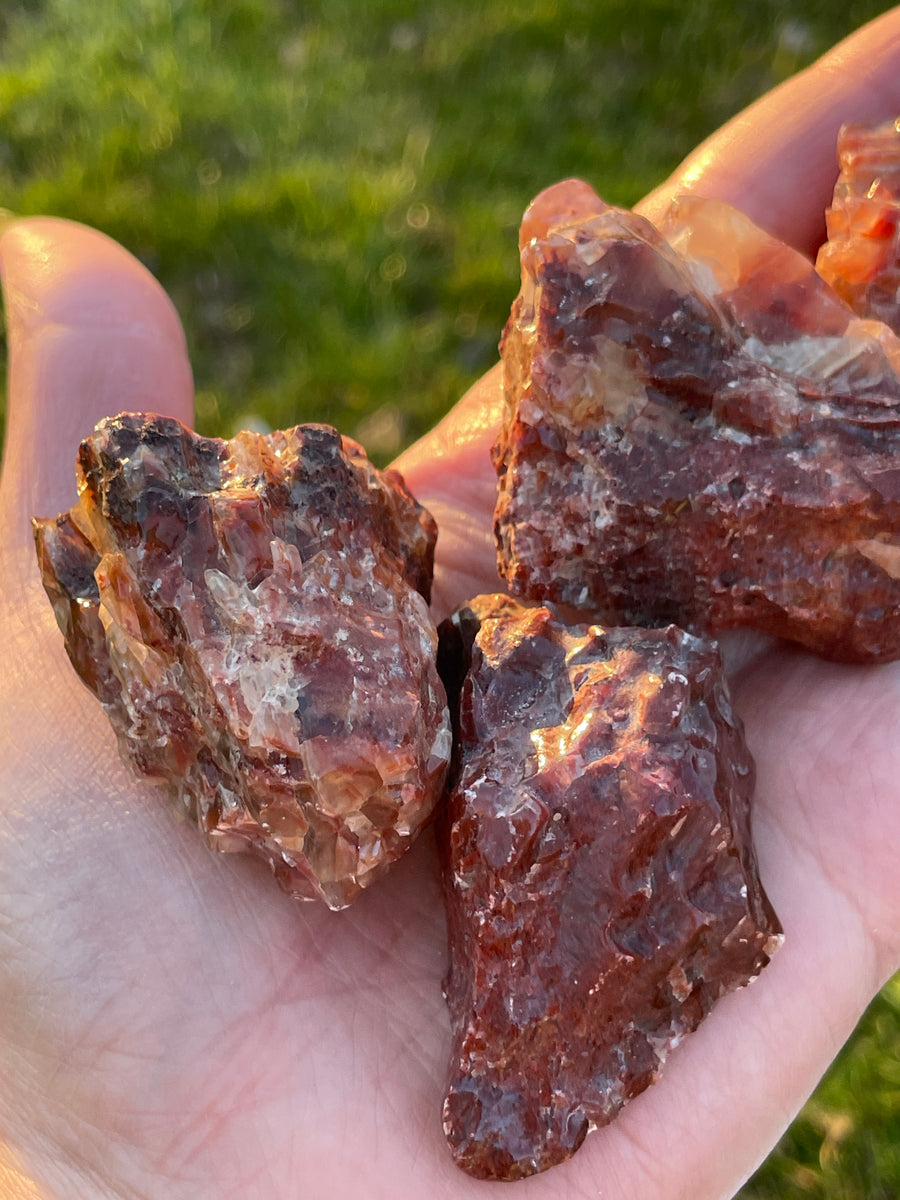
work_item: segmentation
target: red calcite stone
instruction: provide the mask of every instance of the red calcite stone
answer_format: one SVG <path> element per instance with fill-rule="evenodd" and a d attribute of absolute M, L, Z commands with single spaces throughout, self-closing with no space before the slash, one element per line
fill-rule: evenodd
<path fill-rule="evenodd" d="M 523 221 L 522 285 L 502 341 L 506 412 L 494 455 L 500 483 L 495 522 L 501 574 L 516 595 L 582 608 L 608 623 L 659 626 L 671 622 L 700 634 L 749 625 L 798 642 L 830 658 L 874 662 L 900 657 L 900 343 L 885 325 L 859 320 L 803 257 L 721 202 L 683 196 L 657 228 L 640 216 L 608 206 L 572 180 L 540 196 Z"/>
<path fill-rule="evenodd" d="M 173 419 L 126 413 L 102 422 L 81 445 L 78 462 L 79 503 L 68 513 L 34 524 L 41 571 L 74 667 L 106 708 L 125 758 L 139 773 L 164 782 L 217 850 L 250 850 L 268 862 L 284 889 L 298 898 L 320 898 L 333 908 L 343 908 L 408 848 L 442 791 L 452 741 L 445 694 L 436 670 L 436 634 L 427 606 L 437 528 L 429 514 L 413 500 L 397 472 L 377 472 L 359 446 L 324 425 L 303 426 L 266 436 L 244 431 L 228 442 L 198 436 Z"/>
<path fill-rule="evenodd" d="M 779 924 L 760 885 L 751 841 L 749 807 L 755 774 L 740 723 L 731 710 L 717 647 L 680 630 L 565 626 L 549 607 L 524 608 L 506 596 L 481 596 L 441 626 L 442 669 L 459 716 L 454 788 L 439 825 L 448 911 L 450 966 L 446 989 L 453 1032 L 450 1080 L 444 1106 L 444 1129 L 457 1165 L 480 1179 L 518 1179 L 562 1162 L 578 1149 L 588 1131 L 613 1119 L 624 1104 L 654 1082 L 669 1052 L 698 1023 L 721 995 L 754 979 L 781 941 Z"/>
<path fill-rule="evenodd" d="M 818 272 L 829 282 L 858 315 L 883 321 L 896 332 L 900 331 L 900 123 L 899 119 L 875 126 L 844 125 L 838 136 L 838 156 L 840 175 L 835 188 L 832 207 L 826 213 L 828 239 L 820 249 L 816 264 Z"/>

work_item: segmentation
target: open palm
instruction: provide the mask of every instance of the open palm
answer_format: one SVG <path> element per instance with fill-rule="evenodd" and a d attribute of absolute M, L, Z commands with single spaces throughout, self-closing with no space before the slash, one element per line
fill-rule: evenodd
<path fill-rule="evenodd" d="M 42 219 L 14 223 L 0 239 L 11 357 L 9 437 L 2 487 L 0 674 L 0 1194 L 17 1199 L 267 1200 L 487 1196 L 492 1188 L 459 1174 L 444 1147 L 439 1118 L 449 1034 L 440 988 L 446 950 L 435 853 L 427 834 L 391 876 L 341 914 L 287 900 L 257 863 L 209 854 L 193 830 L 161 810 L 159 794 L 123 769 L 103 714 L 69 667 L 34 565 L 28 518 L 70 506 L 74 446 L 98 418 L 121 409 L 154 409 L 191 421 L 191 383 L 180 328 L 168 302 L 147 274 L 117 246 L 81 227 Z M 866 669 L 824 663 L 792 649 L 765 648 L 745 666 L 733 685 L 760 771 L 755 831 L 764 882 L 786 928 L 787 944 L 754 987 L 728 997 L 671 1058 L 664 1078 L 563 1166 L 515 1186 L 523 1197 L 702 1200 L 729 1195 L 770 1148 L 852 1028 L 870 997 L 900 962 L 900 883 L 895 863 L 900 827 L 900 664 Z M 814 246 L 830 187 L 835 129 L 842 118 L 886 118 L 900 107 L 900 11 L 894 11 L 720 132 L 643 206 L 650 216 L 681 188 L 728 199 L 804 250 Z M 494 370 L 398 465 L 441 524 L 436 592 L 438 615 L 476 592 L 497 588 L 490 528 L 494 484 L 487 452 L 496 426 L 500 379 Z"/>

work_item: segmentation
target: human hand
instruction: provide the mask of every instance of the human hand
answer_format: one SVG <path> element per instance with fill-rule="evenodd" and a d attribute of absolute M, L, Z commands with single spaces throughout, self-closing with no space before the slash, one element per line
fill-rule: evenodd
<path fill-rule="evenodd" d="M 101 1200 L 138 1196 L 161 1200 L 279 1200 L 296 1197 L 478 1197 L 491 1189 L 458 1173 L 444 1147 L 439 1117 L 449 1036 L 440 987 L 446 948 L 434 849 L 427 834 L 391 876 L 340 915 L 287 900 L 253 861 L 208 854 L 193 830 L 164 814 L 157 793 L 123 769 L 103 714 L 70 669 L 35 567 L 28 518 L 68 508 L 76 443 L 100 416 L 122 409 L 155 409 L 191 421 L 191 382 L 180 329 L 170 306 L 144 270 L 100 235 L 64 223 L 35 219 L 11 225 L 0 241 L 11 355 L 9 435 L 0 499 L 5 587 L 0 603 L 0 1131 L 0 1193 L 12 1200 Z M 881 983 L 900 965 L 900 887 L 894 862 L 900 827 L 895 780 L 900 774 L 900 664 L 865 669 L 825 663 L 794 650 L 769 648 L 735 679 L 735 694 L 759 766 L 755 834 L 764 882 L 786 928 L 787 943 L 753 987 L 728 997 L 670 1059 L 663 1078 L 559 1169 L 516 1185 L 525 1197 L 697 1200 L 730 1195 L 777 1139 Z M 726 127 L 641 206 L 652 216 L 673 192 L 687 189 L 729 200 L 793 244 L 813 250 L 834 176 L 833 137 L 842 119 L 886 119 L 900 107 L 900 15 L 897 9 Z M 489 527 L 495 482 L 488 458 L 499 406 L 499 376 L 494 370 L 398 464 L 441 523 L 435 603 L 442 613 L 474 593 L 498 587 Z"/>

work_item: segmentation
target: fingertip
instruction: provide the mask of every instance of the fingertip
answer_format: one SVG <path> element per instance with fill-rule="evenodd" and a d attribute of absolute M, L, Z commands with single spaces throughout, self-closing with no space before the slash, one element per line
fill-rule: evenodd
<path fill-rule="evenodd" d="M 1 492 L 6 521 L 15 525 L 15 536 L 27 536 L 30 516 L 66 509 L 74 499 L 74 459 L 77 446 L 101 417 L 123 410 L 157 411 L 188 422 L 192 421 L 192 384 L 183 331 L 173 305 L 151 273 L 116 242 L 93 229 L 61 219 L 37 217 L 11 221 L 0 233 L 0 267 L 6 310 L 8 349 L 8 431 Z"/>
<path fill-rule="evenodd" d="M 11 218 L 0 233 L 0 265 L 7 304 L 26 324 L 30 318 L 81 326 L 135 323 L 153 324 L 157 332 L 183 346 L 183 333 L 172 303 L 150 271 L 116 241 L 97 230 L 72 221 L 51 217 Z"/>

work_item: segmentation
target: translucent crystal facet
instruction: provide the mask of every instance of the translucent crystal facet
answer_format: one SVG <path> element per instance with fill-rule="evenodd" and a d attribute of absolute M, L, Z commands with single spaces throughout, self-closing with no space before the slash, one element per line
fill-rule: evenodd
<path fill-rule="evenodd" d="M 828 237 L 817 257 L 817 270 L 861 317 L 882 321 L 895 332 L 900 332 L 900 123 L 900 119 L 874 126 L 846 125 L 840 131 L 837 146 L 840 175 L 835 188 L 833 202 L 826 215 Z"/>
<path fill-rule="evenodd" d="M 900 656 L 900 343 L 885 325 L 858 319 L 804 258 L 722 202 L 684 196 L 656 228 L 640 216 L 607 206 L 571 181 L 540 196 L 523 221 L 522 285 L 502 341 L 507 410 L 494 454 L 500 482 L 495 521 L 501 575 L 518 595 L 581 607 L 611 623 L 657 626 L 670 621 L 700 634 L 749 625 L 799 642 L 831 658 L 875 662 Z"/>
<path fill-rule="evenodd" d="M 452 742 L 445 695 L 435 667 L 436 635 L 427 606 L 437 529 L 394 472 L 378 473 L 358 446 L 326 426 L 305 426 L 263 436 L 245 431 L 228 442 L 198 436 L 173 419 L 126 413 L 102 422 L 81 446 L 78 459 L 79 503 L 68 513 L 34 524 L 43 579 L 76 670 L 103 704 L 115 728 L 123 755 L 138 772 L 166 783 L 216 849 L 253 851 L 267 861 L 287 892 L 342 908 L 407 849 L 441 793 Z"/>

